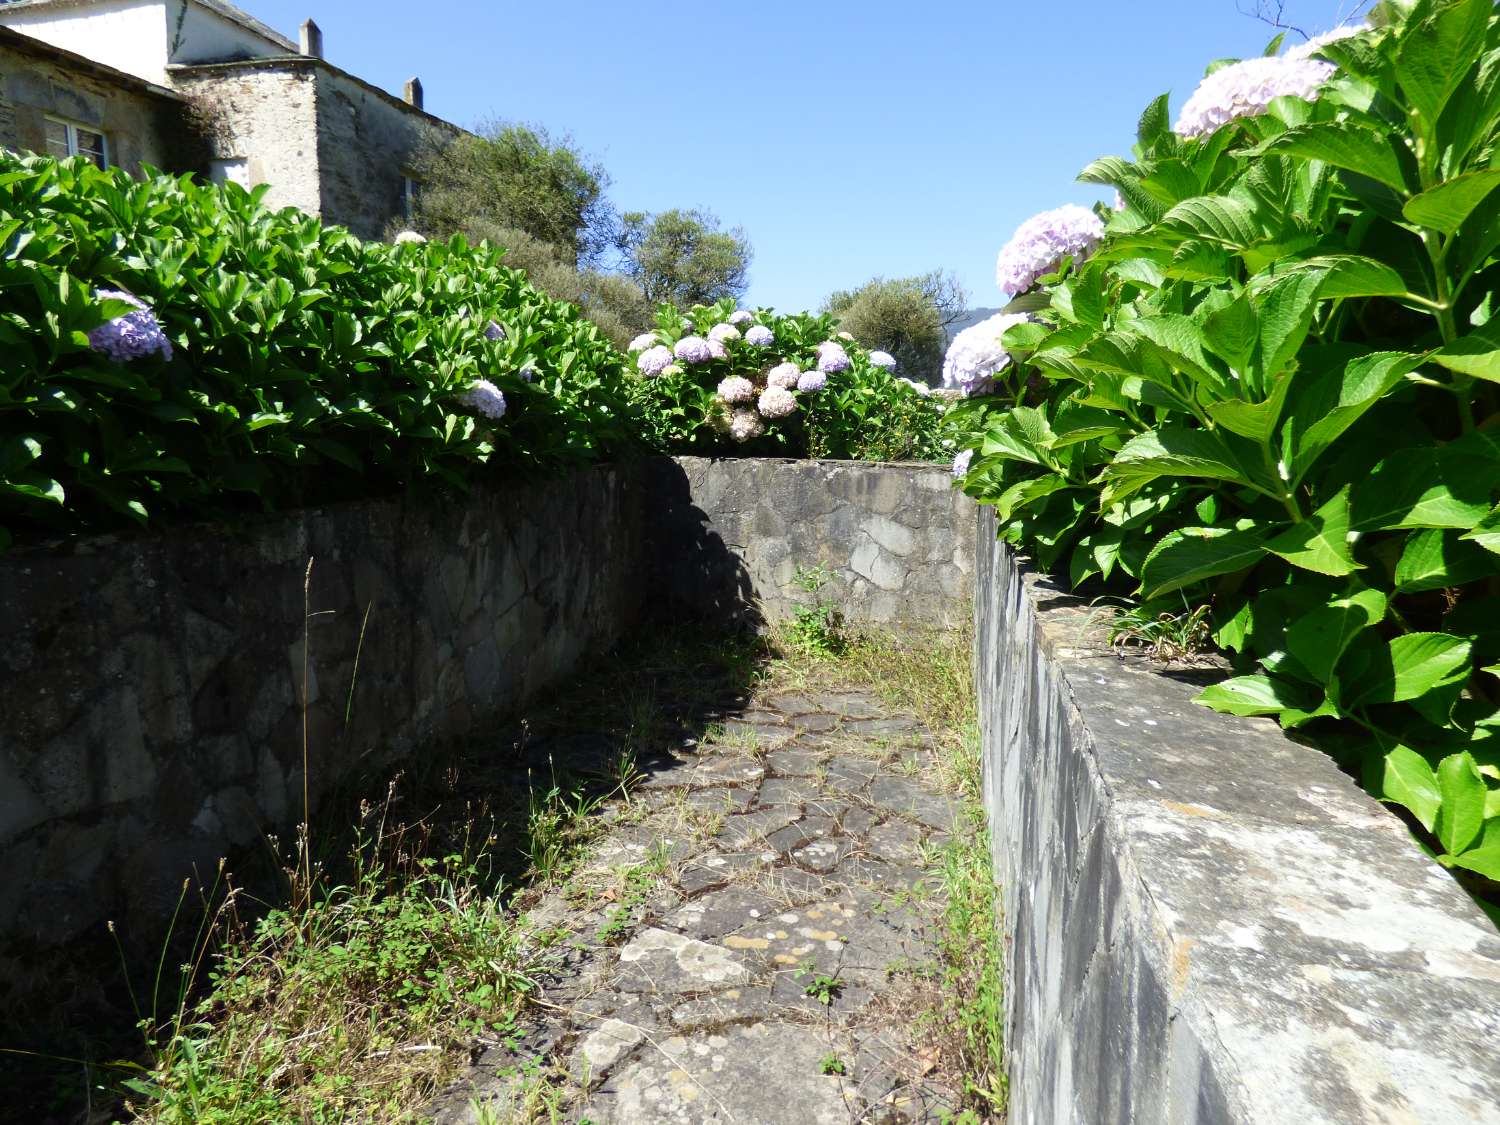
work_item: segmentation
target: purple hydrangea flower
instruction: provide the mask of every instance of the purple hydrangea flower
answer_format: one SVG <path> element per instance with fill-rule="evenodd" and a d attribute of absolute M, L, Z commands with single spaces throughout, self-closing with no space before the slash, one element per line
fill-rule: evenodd
<path fill-rule="evenodd" d="M 974 456 L 974 449 L 966 449 L 959 452 L 955 457 L 952 464 L 952 476 L 956 479 L 961 479 L 967 472 Z"/>
<path fill-rule="evenodd" d="M 729 356 L 725 345 L 721 340 L 713 339 L 708 339 L 707 344 L 711 356 L 715 359 L 725 359 Z"/>
<path fill-rule="evenodd" d="M 749 311 L 743 310 L 736 310 L 729 315 L 728 319 L 728 323 L 737 327 L 748 323 L 753 319 L 753 315 Z"/>
<path fill-rule="evenodd" d="M 708 337 L 709 341 L 717 341 L 722 343 L 743 338 L 740 331 L 735 325 L 726 322 L 715 325 L 709 330 Z"/>
<path fill-rule="evenodd" d="M 774 335 L 770 329 L 761 325 L 753 325 L 745 331 L 744 337 L 747 343 L 757 347 L 767 346 L 774 342 Z"/>
<path fill-rule="evenodd" d="M 758 407 L 761 414 L 768 418 L 778 418 L 788 416 L 796 410 L 796 399 L 790 390 L 779 387 L 769 387 L 759 395 Z"/>
<path fill-rule="evenodd" d="M 486 327 L 484 334 L 487 339 L 493 341 L 505 340 L 507 337 L 506 329 L 496 321 L 491 320 Z"/>
<path fill-rule="evenodd" d="M 1209 135 L 1231 121 L 1264 113 L 1274 98 L 1286 95 L 1315 101 L 1320 88 L 1336 70 L 1334 64 L 1289 54 L 1285 56 L 1254 58 L 1223 67 L 1204 78 L 1183 107 L 1173 131 L 1185 138 Z"/>
<path fill-rule="evenodd" d="M 1027 315 L 999 313 L 963 330 L 951 342 L 944 360 L 942 375 L 944 386 L 961 389 L 967 398 L 988 393 L 993 389 L 995 375 L 1010 363 L 1010 357 L 1002 342 L 1004 332 L 1014 325 L 1026 322 L 1030 319 Z"/>
<path fill-rule="evenodd" d="M 481 379 L 476 381 L 460 395 L 460 400 L 464 406 L 491 419 L 498 420 L 506 414 L 507 404 L 502 392 L 492 382 Z"/>
<path fill-rule="evenodd" d="M 826 386 L 827 377 L 822 371 L 812 370 L 799 374 L 796 386 L 799 391 L 808 393 L 820 391 Z"/>
<path fill-rule="evenodd" d="M 714 358 L 713 351 L 707 340 L 699 336 L 692 335 L 684 337 L 678 341 L 673 350 L 676 358 L 690 364 L 704 363 Z"/>
<path fill-rule="evenodd" d="M 795 363 L 785 362 L 774 366 L 767 374 L 766 380 L 768 386 L 780 387 L 786 389 L 791 389 L 797 386 L 800 371 Z"/>
<path fill-rule="evenodd" d="M 531 361 L 527 361 L 516 373 L 523 381 L 529 384 L 533 381 L 536 373 L 535 369 Z"/>
<path fill-rule="evenodd" d="M 643 351 L 652 347 L 658 343 L 658 338 L 655 332 L 646 332 L 635 337 L 630 343 L 627 350 L 631 352 Z"/>
<path fill-rule="evenodd" d="M 730 376 L 721 381 L 717 389 L 718 396 L 726 402 L 733 404 L 741 404 L 751 402 L 755 397 L 755 386 L 747 379 L 740 376 Z"/>
<path fill-rule="evenodd" d="M 658 345 L 649 348 L 641 353 L 637 360 L 638 369 L 642 374 L 652 377 L 661 375 L 672 362 L 673 358 L 672 350 L 663 345 Z"/>
<path fill-rule="evenodd" d="M 1059 268 L 1064 258 L 1071 256 L 1076 266 L 1092 253 L 1104 235 L 1104 224 L 1091 210 L 1077 205 L 1071 204 L 1035 215 L 1021 224 L 998 255 L 996 276 L 999 288 L 1010 297 L 1029 290 L 1037 278 L 1053 272 Z"/>
<path fill-rule="evenodd" d="M 895 358 L 885 351 L 877 350 L 869 353 L 868 357 L 871 364 L 889 371 L 895 369 L 897 365 Z"/>
<path fill-rule="evenodd" d="M 737 442 L 745 442 L 761 436 L 764 432 L 764 422 L 753 408 L 742 407 L 734 411 L 729 428 L 730 437 Z"/>
<path fill-rule="evenodd" d="M 95 298 L 119 300 L 133 306 L 133 311 L 112 319 L 90 330 L 87 335 L 91 349 L 107 356 L 118 364 L 159 352 L 164 360 L 171 360 L 173 353 L 172 346 L 149 307 L 133 295 L 122 291 L 102 289 L 95 292 Z"/>
<path fill-rule="evenodd" d="M 841 344 L 834 341 L 826 341 L 816 347 L 817 369 L 826 374 L 838 373 L 847 370 L 850 366 L 850 360 L 847 353 Z"/>

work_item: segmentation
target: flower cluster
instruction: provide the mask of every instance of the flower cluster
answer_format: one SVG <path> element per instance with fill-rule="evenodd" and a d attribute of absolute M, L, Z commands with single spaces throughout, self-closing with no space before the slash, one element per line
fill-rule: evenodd
<path fill-rule="evenodd" d="M 628 346 L 628 350 L 633 353 L 651 348 L 659 343 L 659 338 L 655 332 L 645 332 L 635 337 Z"/>
<path fill-rule="evenodd" d="M 484 332 L 486 339 L 493 341 L 500 341 L 507 339 L 507 334 L 503 326 L 496 321 L 490 320 Z"/>
<path fill-rule="evenodd" d="M 834 341 L 827 341 L 817 346 L 816 350 L 818 370 L 826 374 L 840 373 L 849 369 L 851 362 L 847 352 L 842 345 Z"/>
<path fill-rule="evenodd" d="M 945 387 L 960 389 L 966 398 L 989 393 L 994 389 L 994 377 L 1010 363 L 1010 356 L 1003 344 L 1004 333 L 1012 326 L 1029 321 L 1028 315 L 999 313 L 958 333 L 950 344 L 944 360 L 942 378 Z"/>
<path fill-rule="evenodd" d="M 107 356 L 113 361 L 121 363 L 159 353 L 165 361 L 172 358 L 172 346 L 152 312 L 145 303 L 128 293 L 116 290 L 99 290 L 94 294 L 99 300 L 110 299 L 122 301 L 132 306 L 132 311 L 103 323 L 88 332 L 87 336 L 91 349 Z"/>
<path fill-rule="evenodd" d="M 748 323 L 753 320 L 753 315 L 749 312 L 745 310 L 736 310 L 729 315 L 727 322 L 737 327 Z"/>
<path fill-rule="evenodd" d="M 709 341 L 701 337 L 689 335 L 684 337 L 678 341 L 673 350 L 675 357 L 689 364 L 705 363 L 716 357 Z"/>
<path fill-rule="evenodd" d="M 801 372 L 796 363 L 784 362 L 772 368 L 767 374 L 766 380 L 768 386 L 779 387 L 786 389 L 795 389 L 798 385 Z"/>
<path fill-rule="evenodd" d="M 796 386 L 797 390 L 806 393 L 812 393 L 822 390 L 827 384 L 827 375 L 821 371 L 814 370 L 801 373 L 798 377 Z"/>
<path fill-rule="evenodd" d="M 868 359 L 871 364 L 889 371 L 894 371 L 897 365 L 895 358 L 887 352 L 879 350 L 869 352 Z"/>
<path fill-rule="evenodd" d="M 498 420 L 506 414 L 507 405 L 503 393 L 492 382 L 481 379 L 475 382 L 459 396 L 462 404 L 469 409 L 493 420 Z"/>
<path fill-rule="evenodd" d="M 394 239 L 394 244 L 400 245 L 407 244 L 420 244 L 428 242 L 426 237 L 415 231 L 411 230 L 405 230 L 397 234 Z"/>
<path fill-rule="evenodd" d="M 761 415 L 767 418 L 779 418 L 789 416 L 798 408 L 794 394 L 786 388 L 770 386 L 761 393 L 758 400 L 758 408 Z"/>
<path fill-rule="evenodd" d="M 1037 215 L 1022 223 L 998 255 L 996 276 L 999 287 L 1007 296 L 1014 296 L 1029 290 L 1038 278 L 1056 271 L 1069 256 L 1076 265 L 1089 256 L 1104 236 L 1104 224 L 1090 209 L 1070 204 Z"/>
<path fill-rule="evenodd" d="M 1357 25 L 1345 25 L 1311 38 L 1306 42 L 1285 51 L 1283 57 L 1290 60 L 1301 60 L 1310 58 L 1326 45 L 1358 34 L 1365 29 Z"/>
<path fill-rule="evenodd" d="M 725 322 L 716 325 L 708 332 L 708 340 L 722 342 L 741 339 L 742 333 L 733 323 Z"/>
<path fill-rule="evenodd" d="M 764 422 L 754 409 L 742 408 L 734 411 L 729 428 L 729 435 L 734 441 L 742 443 L 764 435 Z"/>
<path fill-rule="evenodd" d="M 653 377 L 662 375 L 672 363 L 674 357 L 671 349 L 663 345 L 657 345 L 648 348 L 641 353 L 637 360 L 637 368 L 644 376 Z"/>
<path fill-rule="evenodd" d="M 753 346 L 764 347 L 771 345 L 774 341 L 774 335 L 770 329 L 762 325 L 757 325 L 752 326 L 745 331 L 744 336 L 745 341 Z"/>
<path fill-rule="evenodd" d="M 739 404 L 748 403 L 754 400 L 756 396 L 756 388 L 750 380 L 741 376 L 730 376 L 721 381 L 717 389 L 718 396 L 725 402 L 731 404 Z"/>
<path fill-rule="evenodd" d="M 1290 53 L 1282 56 L 1254 58 L 1223 67 L 1204 78 L 1183 107 L 1173 131 L 1184 137 L 1199 137 L 1211 134 L 1231 121 L 1264 113 L 1274 99 L 1285 96 L 1316 100 L 1320 88 L 1336 70 L 1334 64 Z M 1309 54 L 1324 43 L 1311 41 L 1301 49 Z"/>
<path fill-rule="evenodd" d="M 952 476 L 956 479 L 960 479 L 967 474 L 974 455 L 974 448 L 961 450 L 955 457 L 951 468 Z"/>

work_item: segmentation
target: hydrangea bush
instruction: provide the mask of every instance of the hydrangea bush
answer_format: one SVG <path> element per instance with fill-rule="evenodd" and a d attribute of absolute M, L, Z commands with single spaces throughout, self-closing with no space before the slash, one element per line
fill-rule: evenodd
<path fill-rule="evenodd" d="M 902 460 L 947 460 L 950 455 L 941 432 L 946 400 L 927 398 L 893 372 L 893 361 L 883 353 L 870 353 L 839 335 L 834 318 L 737 309 L 728 301 L 683 312 L 662 305 L 656 328 L 636 338 L 636 402 L 651 444 L 662 451 Z"/>
<path fill-rule="evenodd" d="M 363 241 L 293 210 L 268 211 L 257 193 L 163 176 L 140 180 L 89 163 L 0 153 L 0 415 L 0 547 L 17 533 L 56 534 L 177 518 L 212 518 L 364 495 L 426 481 L 460 486 L 485 464 L 518 468 L 575 463 L 631 447 L 623 359 L 576 309 L 544 297 L 490 250 L 406 238 L 395 246 Z"/>
<path fill-rule="evenodd" d="M 1133 158 L 1103 157 L 1080 178 L 1118 191 L 1123 207 L 1097 216 L 1103 237 L 1057 269 L 1030 233 L 1005 251 L 1001 285 L 1034 320 L 991 328 L 950 355 L 954 381 L 994 378 L 993 392 L 954 409 L 963 449 L 953 468 L 966 491 L 995 508 L 1005 537 L 1088 592 L 1138 598 L 1151 612 L 1209 606 L 1215 643 L 1234 658 L 1237 674 L 1203 692 L 1200 702 L 1235 714 L 1270 715 L 1328 750 L 1376 795 L 1404 810 L 1425 848 L 1500 903 L 1500 461 L 1500 96 L 1500 23 L 1491 0 L 1409 0 L 1378 5 L 1367 28 L 1337 31 L 1299 49 L 1213 70 L 1171 126 L 1164 96 L 1142 115 Z M 1022 230 L 1058 230 L 1053 219 Z"/>

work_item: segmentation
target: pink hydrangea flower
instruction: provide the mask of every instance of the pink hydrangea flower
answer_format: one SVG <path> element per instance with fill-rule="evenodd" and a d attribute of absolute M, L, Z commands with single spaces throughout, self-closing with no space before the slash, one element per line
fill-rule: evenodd
<path fill-rule="evenodd" d="M 707 335 L 709 340 L 724 343 L 743 338 L 740 330 L 734 325 L 730 323 L 722 323 L 712 327 Z"/>
<path fill-rule="evenodd" d="M 1183 107 L 1173 131 L 1184 137 L 1199 137 L 1211 134 L 1231 121 L 1264 113 L 1274 99 L 1285 95 L 1312 101 L 1317 99 L 1320 88 L 1337 69 L 1332 63 L 1303 57 L 1293 57 L 1289 52 L 1287 56 L 1254 58 L 1220 68 L 1204 78 Z"/>
<path fill-rule="evenodd" d="M 767 418 L 787 417 L 797 409 L 795 397 L 790 390 L 779 387 L 769 387 L 759 395 L 758 406 L 759 412 Z"/>
<path fill-rule="evenodd" d="M 786 389 L 791 389 L 796 387 L 800 373 L 799 369 L 795 363 L 786 362 L 773 367 L 767 374 L 766 380 L 768 386 L 780 387 Z"/>
<path fill-rule="evenodd" d="M 758 413 L 753 408 L 743 407 L 734 411 L 729 428 L 729 433 L 732 440 L 742 443 L 761 436 L 764 432 L 764 424 Z"/>
<path fill-rule="evenodd" d="M 739 404 L 751 402 L 755 397 L 755 386 L 747 379 L 740 376 L 729 376 L 720 382 L 717 391 L 720 398 L 731 404 Z"/>
<path fill-rule="evenodd" d="M 1090 255 L 1104 236 L 1104 224 L 1090 209 L 1070 204 L 1034 216 L 1021 224 L 998 255 L 996 273 L 997 283 L 1004 294 L 1014 296 L 1030 289 L 1037 278 L 1055 272 L 1069 256 L 1076 266 Z"/>
<path fill-rule="evenodd" d="M 834 341 L 826 341 L 816 347 L 817 369 L 826 374 L 838 373 L 847 370 L 850 366 L 851 361 L 842 345 Z"/>
<path fill-rule="evenodd" d="M 679 340 L 675 346 L 674 353 L 677 358 L 688 364 L 704 363 L 715 357 L 708 341 L 701 337 L 689 335 Z"/>
<path fill-rule="evenodd" d="M 637 360 L 638 370 L 643 374 L 651 377 L 660 376 L 673 361 L 673 351 L 662 344 L 649 348 L 641 353 Z"/>
<path fill-rule="evenodd" d="M 746 342 L 753 346 L 760 347 L 768 346 L 774 342 L 774 335 L 770 329 L 761 325 L 753 325 L 745 331 L 744 338 Z"/>

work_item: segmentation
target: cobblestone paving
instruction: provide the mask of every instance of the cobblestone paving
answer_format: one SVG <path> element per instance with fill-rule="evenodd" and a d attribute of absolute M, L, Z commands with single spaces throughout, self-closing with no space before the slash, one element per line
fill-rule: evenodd
<path fill-rule="evenodd" d="M 433 1108 L 439 1125 L 524 1119 L 516 1103 L 525 1076 L 549 1068 L 569 1075 L 567 1121 L 608 1125 L 663 1122 L 769 1125 L 943 1121 L 957 1099 L 933 1079 L 916 1031 L 942 907 L 934 856 L 959 814 L 958 799 L 941 788 L 929 731 L 917 717 L 890 713 L 875 696 L 854 689 L 770 695 L 663 757 L 639 764 L 644 780 L 606 812 L 608 828 L 567 883 L 535 904 L 530 921 L 568 935 L 538 996 L 543 1018 L 520 1039 L 486 1047 L 465 1080 L 448 1090 Z M 548 751 L 598 755 L 598 739 L 574 735 Z"/>

